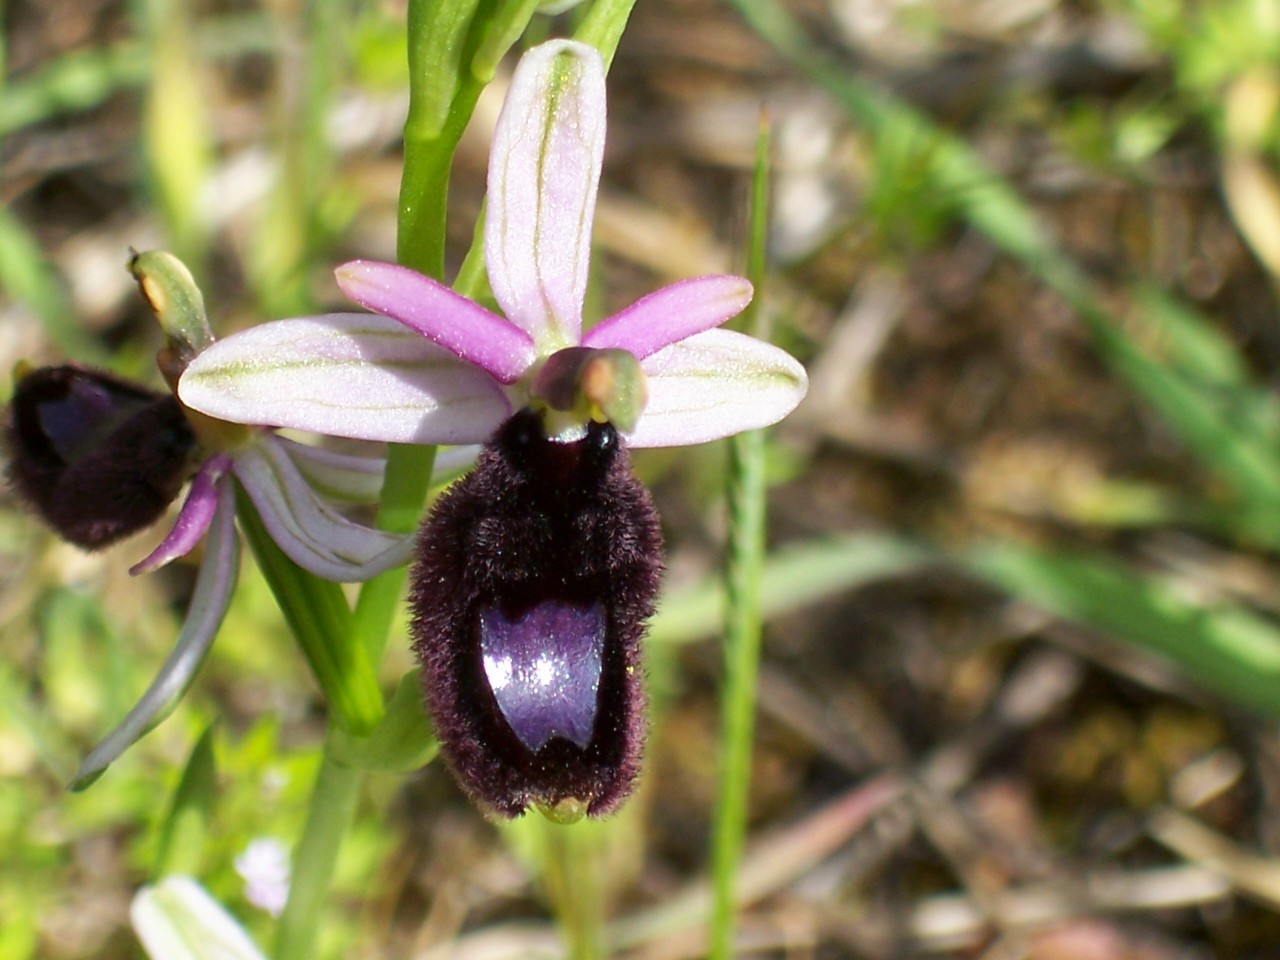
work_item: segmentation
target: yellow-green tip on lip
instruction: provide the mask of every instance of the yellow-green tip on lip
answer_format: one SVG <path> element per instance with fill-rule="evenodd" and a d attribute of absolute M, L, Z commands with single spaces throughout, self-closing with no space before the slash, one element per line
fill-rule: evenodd
<path fill-rule="evenodd" d="M 536 803 L 539 812 L 551 822 L 563 825 L 568 825 L 579 822 L 585 817 L 587 810 L 587 803 L 577 798 L 564 798 L 553 804 Z"/>

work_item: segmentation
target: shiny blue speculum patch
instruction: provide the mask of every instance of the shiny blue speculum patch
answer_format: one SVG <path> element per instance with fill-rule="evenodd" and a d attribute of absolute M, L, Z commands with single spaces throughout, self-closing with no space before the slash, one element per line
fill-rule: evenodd
<path fill-rule="evenodd" d="M 563 738 L 586 750 L 594 730 L 606 632 L 605 612 L 599 603 L 583 606 L 552 599 L 538 604 L 511 620 L 495 607 L 482 607 L 479 614 L 481 650 L 485 675 L 502 715 L 524 747 L 536 752 L 555 736 Z"/>

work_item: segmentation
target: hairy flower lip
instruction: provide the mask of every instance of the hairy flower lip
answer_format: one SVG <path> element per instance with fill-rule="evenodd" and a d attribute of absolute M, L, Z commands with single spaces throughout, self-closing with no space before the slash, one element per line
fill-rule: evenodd
<path fill-rule="evenodd" d="M 645 733 L 641 639 L 659 587 L 662 531 L 651 498 L 630 470 L 626 453 L 612 425 L 594 423 L 582 440 L 562 444 L 545 435 L 539 414 L 524 408 L 503 425 L 482 452 L 476 469 L 448 490 L 434 505 L 423 530 L 410 580 L 411 629 L 425 693 L 446 761 L 469 796 L 496 816 L 516 816 L 531 806 L 600 816 L 614 810 L 630 792 L 638 771 Z M 548 648 L 532 636 L 554 620 L 560 633 Z M 525 684 L 523 689 L 505 689 L 508 680 Z"/>

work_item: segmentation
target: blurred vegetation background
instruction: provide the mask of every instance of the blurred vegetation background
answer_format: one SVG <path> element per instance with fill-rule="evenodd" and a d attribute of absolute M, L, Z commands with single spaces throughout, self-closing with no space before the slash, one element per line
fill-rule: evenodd
<path fill-rule="evenodd" d="M 674 278 L 743 266 L 746 200 L 761 105 L 774 129 L 771 317 L 775 339 L 808 363 L 812 395 L 769 439 L 770 547 L 764 589 L 767 612 L 739 953 L 783 957 L 1275 958 L 1280 947 L 1280 405 L 1280 4 L 1264 0 L 639 0 L 610 77 L 610 139 L 597 222 L 596 316 Z M 406 83 L 402 3 L 395 0 L 7 0 L 0 51 L 0 367 L 79 359 L 153 383 L 158 334 L 125 269 L 129 249 L 170 248 L 193 266 L 221 334 L 267 318 L 342 306 L 329 270 L 348 257 L 392 258 Z M 178 711 L 83 794 L 63 789 L 80 755 L 128 709 L 175 638 L 192 579 L 184 568 L 136 580 L 126 574 L 152 535 L 91 556 L 59 543 L 0 492 L 0 960 L 138 957 L 126 906 L 151 873 L 165 812 L 202 734 L 212 726 L 211 757 L 195 756 L 218 784 L 192 857 L 204 882 L 265 942 L 271 923 L 235 866 L 253 840 L 296 838 L 323 726 L 322 705 L 251 563 L 206 669 Z M 554 924 L 609 919 L 598 935 L 617 956 L 701 956 L 721 674 L 716 594 L 726 523 L 723 448 L 638 457 L 660 502 L 670 543 L 667 597 L 649 646 L 656 711 L 643 789 L 618 819 L 563 831 L 529 820 L 497 831 L 468 806 L 442 767 L 371 780 L 343 859 L 324 949 L 332 958 L 559 956 Z M 483 98 L 455 168 L 451 258 L 457 268 L 481 206 L 487 139 L 501 101 L 501 81 Z M 383 665 L 388 689 L 412 664 L 403 643 Z"/>

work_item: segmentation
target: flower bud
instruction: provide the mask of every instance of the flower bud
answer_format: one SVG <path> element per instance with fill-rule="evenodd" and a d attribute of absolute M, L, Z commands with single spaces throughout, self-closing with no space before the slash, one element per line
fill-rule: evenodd
<path fill-rule="evenodd" d="M 540 416 L 527 408 L 510 417 L 485 448 L 474 471 L 451 488 L 435 505 L 421 533 L 411 590 L 412 630 L 428 705 L 445 756 L 464 789 L 485 809 L 515 817 L 532 804 L 563 819 L 610 812 L 629 794 L 638 769 L 645 731 L 641 643 L 647 618 L 652 614 L 661 570 L 661 535 L 656 511 L 646 490 L 634 477 L 617 431 L 608 423 L 591 422 L 583 438 L 569 443 L 547 439 Z"/>
<path fill-rule="evenodd" d="M 214 338 L 208 322 L 202 294 L 189 270 L 178 258 L 164 251 L 151 251 L 133 255 L 128 266 L 166 336 L 166 347 L 160 358 L 161 370 L 173 385 L 185 367 L 197 354 L 213 343 Z"/>

